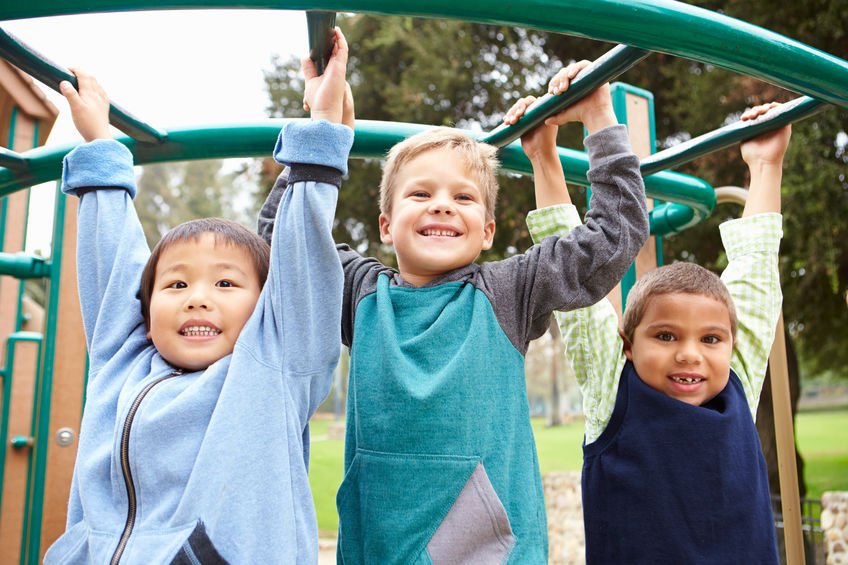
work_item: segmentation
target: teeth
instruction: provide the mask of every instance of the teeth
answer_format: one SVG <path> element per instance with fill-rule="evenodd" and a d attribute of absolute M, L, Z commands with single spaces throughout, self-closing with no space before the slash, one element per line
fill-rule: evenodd
<path fill-rule="evenodd" d="M 422 235 L 429 236 L 442 236 L 453 237 L 458 236 L 456 232 L 451 230 L 435 229 L 426 229 L 422 231 Z"/>
<path fill-rule="evenodd" d="M 218 335 L 222 331 L 206 326 L 192 326 L 182 329 L 180 334 L 187 336 L 202 336 L 206 337 Z"/>
<path fill-rule="evenodd" d="M 704 379 L 700 378 L 694 378 L 678 377 L 674 377 L 673 375 L 672 380 L 684 384 L 693 384 L 699 382 L 700 382 Z"/>

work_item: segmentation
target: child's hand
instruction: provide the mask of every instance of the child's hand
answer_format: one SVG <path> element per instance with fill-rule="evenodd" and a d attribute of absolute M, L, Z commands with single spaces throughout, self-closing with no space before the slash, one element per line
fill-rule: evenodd
<path fill-rule="evenodd" d="M 782 165 L 783 158 L 788 145 L 791 134 L 791 125 L 787 125 L 779 129 L 766 133 L 742 143 L 740 148 L 743 160 L 751 167 L 766 164 Z M 753 120 L 766 113 L 771 109 L 781 105 L 775 102 L 771 102 L 748 109 L 741 116 L 741 121 Z"/>
<path fill-rule="evenodd" d="M 750 179 L 748 194 L 743 212 L 743 217 L 766 213 L 779 213 L 781 209 L 781 187 L 783 159 L 791 134 L 791 126 L 787 125 L 779 129 L 758 136 L 741 144 L 741 154 L 749 169 Z M 741 117 L 742 121 L 757 118 L 779 104 L 769 103 L 745 111 Z"/>
<path fill-rule="evenodd" d="M 77 79 L 79 91 L 75 90 L 72 84 L 67 81 L 61 81 L 59 85 L 60 91 L 68 101 L 75 126 L 86 142 L 96 139 L 111 139 L 112 135 L 109 129 L 109 100 L 105 91 L 94 77 L 79 69 L 71 69 Z"/>
<path fill-rule="evenodd" d="M 589 135 L 608 126 L 618 124 L 612 105 L 609 85 L 606 83 L 576 103 L 557 114 L 548 118 L 545 123 L 551 125 L 560 125 L 574 121 L 582 122 L 586 126 Z M 557 73 L 550 81 L 548 89 L 549 93 L 557 95 L 567 90 L 571 82 L 583 68 L 591 64 L 589 60 L 583 60 L 571 64 Z"/>
<path fill-rule="evenodd" d="M 521 142 L 522 148 L 532 163 L 546 154 L 556 154 L 556 137 L 558 129 L 556 125 L 547 123 L 547 121 L 532 130 L 530 130 L 521 137 Z M 537 99 L 533 96 L 526 96 L 515 103 L 508 111 L 503 120 L 505 124 L 510 125 L 517 123 L 527 110 Z"/>
<path fill-rule="evenodd" d="M 337 26 L 334 30 L 334 47 L 324 73 L 319 76 L 314 63 L 309 57 L 302 59 L 302 68 L 305 78 L 304 109 L 311 111 L 311 116 L 313 120 L 325 119 L 334 123 L 343 123 L 346 118 L 352 122 L 353 116 L 353 102 L 345 79 L 348 54 L 348 48 L 347 43 L 340 29 Z M 345 106 L 349 103 L 345 99 L 346 95 L 350 96 L 349 107 Z"/>
<path fill-rule="evenodd" d="M 343 103 L 343 109 L 342 124 L 352 129 L 355 129 L 355 124 L 354 101 L 352 92 L 349 83 L 346 83 L 346 86 Z"/>

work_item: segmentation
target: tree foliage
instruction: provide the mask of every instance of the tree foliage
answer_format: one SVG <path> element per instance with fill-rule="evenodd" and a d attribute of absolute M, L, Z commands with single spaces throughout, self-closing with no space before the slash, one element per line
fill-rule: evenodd
<path fill-rule="evenodd" d="M 565 63 L 579 59 L 595 59 L 612 45 L 562 34 L 440 20 L 355 15 L 338 18 L 351 47 L 349 70 L 358 119 L 389 120 L 487 130 L 497 125 L 513 102 L 527 93 L 542 95 L 547 80 Z M 785 213 L 781 265 L 787 324 L 797 344 L 802 367 L 813 375 L 825 372 L 848 379 L 848 306 L 845 299 L 848 288 L 848 184 L 845 177 L 848 111 L 834 107 L 793 126 L 793 135 L 785 165 L 783 204 Z M 798 96 L 775 86 L 707 64 L 656 53 L 617 79 L 653 92 L 659 150 L 737 119 L 746 107 L 770 100 L 785 101 Z M 767 28 L 840 57 L 848 58 L 848 39 L 843 22 L 848 21 L 848 3 L 808 0 L 778 4 L 757 0 L 739 2 L 704 0 L 692 3 Z M 334 234 L 338 241 L 348 241 L 360 251 L 392 263 L 393 255 L 379 243 L 377 197 L 381 163 L 374 161 L 353 161 L 341 195 Z M 524 217 L 534 206 L 531 180 L 502 174 L 494 246 L 482 259 L 491 260 L 517 253 L 531 244 Z M 664 263 L 688 259 L 720 271 L 724 260 L 717 229 L 718 223 L 741 213 L 737 206 L 721 204 L 710 218 L 693 228 L 663 240 Z M 276 61 L 266 75 L 273 116 L 302 117 L 302 80 L 298 61 Z M 746 169 L 737 147 L 708 156 L 680 168 L 717 186 L 746 184 Z M 582 129 L 574 124 L 560 129 L 559 145 L 582 150 Z M 582 189 L 571 186 L 573 199 L 582 207 Z M 273 178 L 277 170 L 265 170 Z"/>
<path fill-rule="evenodd" d="M 255 227 L 255 197 L 244 186 L 249 183 L 249 171 L 245 165 L 231 172 L 225 172 L 223 160 L 199 160 L 182 162 L 167 162 L 145 166 L 138 182 L 138 193 L 135 200 L 135 205 L 148 242 L 151 247 L 171 228 L 185 221 L 206 217 L 224 217 L 243 223 L 251 228 Z"/>

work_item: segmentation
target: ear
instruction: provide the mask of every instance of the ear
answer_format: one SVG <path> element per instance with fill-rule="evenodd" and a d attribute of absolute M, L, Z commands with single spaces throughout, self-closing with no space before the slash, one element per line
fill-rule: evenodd
<path fill-rule="evenodd" d="M 622 339 L 622 343 L 623 351 L 625 355 L 628 360 L 632 361 L 632 343 L 624 333 L 623 329 L 619 328 L 619 334 Z"/>
<path fill-rule="evenodd" d="M 493 239 L 495 231 L 495 220 L 493 219 L 485 222 L 483 229 L 483 235 L 482 250 L 486 250 L 490 249 L 493 243 Z"/>
<path fill-rule="evenodd" d="M 147 339 L 152 341 L 151 332 L 149 328 L 146 334 L 146 337 Z"/>
<path fill-rule="evenodd" d="M 392 238 L 390 232 L 390 220 L 387 214 L 381 213 L 379 217 L 379 224 L 380 238 L 383 244 L 392 245 Z"/>

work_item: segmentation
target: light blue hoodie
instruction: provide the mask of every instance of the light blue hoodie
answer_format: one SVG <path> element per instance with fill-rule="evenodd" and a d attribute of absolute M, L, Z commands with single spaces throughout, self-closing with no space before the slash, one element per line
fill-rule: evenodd
<path fill-rule="evenodd" d="M 328 392 L 340 349 L 340 321 L 343 275 L 331 231 L 339 187 L 353 138 L 350 128 L 324 122 L 287 122 L 276 145 L 275 159 L 291 166 L 293 180 L 277 215 L 268 277 L 255 310 L 242 331 L 233 352 L 202 371 L 180 374 L 146 387 L 175 373 L 147 338 L 137 292 L 149 251 L 132 202 L 135 186 L 131 153 L 117 141 L 99 140 L 79 146 L 64 159 L 63 192 L 80 196 L 77 258 L 81 304 L 90 360 L 89 380 L 68 510 L 67 530 L 46 553 L 45 563 L 110 563 L 131 517 L 131 530 L 120 558 L 121 565 L 169 563 L 183 550 L 207 564 L 202 552 L 216 552 L 231 564 L 312 563 L 317 562 L 317 524 L 308 480 L 309 418 Z M 133 417 L 126 454 L 133 488 L 128 489 L 121 458 L 122 437 L 131 407 L 140 397 L 144 397 Z M 131 490 L 137 500 L 134 514 L 128 510 Z"/>

